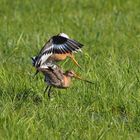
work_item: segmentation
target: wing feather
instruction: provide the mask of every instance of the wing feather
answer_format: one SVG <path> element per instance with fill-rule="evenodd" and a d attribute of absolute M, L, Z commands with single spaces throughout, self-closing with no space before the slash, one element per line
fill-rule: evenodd
<path fill-rule="evenodd" d="M 37 57 L 38 59 L 36 61 L 36 66 L 39 66 L 43 64 L 49 57 L 50 56 L 53 54 L 63 54 L 76 52 L 81 51 L 81 49 L 83 45 L 80 43 L 72 39 L 68 38 L 58 35 L 56 36 L 54 36 L 51 38 L 50 39 L 44 46 L 41 50 L 38 56 Z"/>

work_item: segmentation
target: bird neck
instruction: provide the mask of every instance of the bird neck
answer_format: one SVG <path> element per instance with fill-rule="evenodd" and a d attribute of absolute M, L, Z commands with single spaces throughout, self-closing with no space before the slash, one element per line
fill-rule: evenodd
<path fill-rule="evenodd" d="M 63 78 L 64 86 L 65 87 L 69 87 L 71 82 L 71 77 L 67 76 L 64 74 L 64 80 Z"/>

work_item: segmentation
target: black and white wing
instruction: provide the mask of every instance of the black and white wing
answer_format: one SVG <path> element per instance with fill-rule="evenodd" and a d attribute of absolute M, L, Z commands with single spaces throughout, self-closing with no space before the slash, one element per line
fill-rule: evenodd
<path fill-rule="evenodd" d="M 62 33 L 61 34 L 54 36 L 47 42 L 41 50 L 39 54 L 36 59 L 35 66 L 37 67 L 41 65 L 53 54 L 63 54 L 76 52 L 81 51 L 81 49 L 83 45 L 77 41 L 74 40 L 69 38 L 68 37 L 66 34 Z"/>

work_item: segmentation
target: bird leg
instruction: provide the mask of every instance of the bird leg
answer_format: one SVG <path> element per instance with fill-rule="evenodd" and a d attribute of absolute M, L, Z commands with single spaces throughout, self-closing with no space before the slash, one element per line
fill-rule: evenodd
<path fill-rule="evenodd" d="M 35 74 L 34 75 L 34 79 L 35 77 L 39 72 L 37 69 Z"/>
<path fill-rule="evenodd" d="M 47 91 L 49 87 L 48 85 L 44 91 L 44 97 L 46 92 Z"/>
<path fill-rule="evenodd" d="M 51 88 L 53 87 L 50 86 L 48 92 L 48 96 L 50 100 L 50 98 Z"/>
<path fill-rule="evenodd" d="M 75 59 L 73 54 L 69 55 L 69 56 L 76 65 L 81 69 L 82 69 L 82 68 Z"/>

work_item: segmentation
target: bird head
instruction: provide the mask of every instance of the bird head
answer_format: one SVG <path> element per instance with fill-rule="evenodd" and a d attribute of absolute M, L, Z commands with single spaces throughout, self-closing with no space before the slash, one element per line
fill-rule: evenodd
<path fill-rule="evenodd" d="M 73 70 L 69 70 L 65 72 L 65 75 L 69 77 L 78 77 L 78 74 L 77 76 Z"/>
<path fill-rule="evenodd" d="M 95 83 L 92 82 L 82 78 L 78 75 L 72 70 L 69 70 L 65 72 L 65 74 L 67 77 L 71 77 L 72 78 L 73 77 L 80 80 L 93 84 Z"/>

